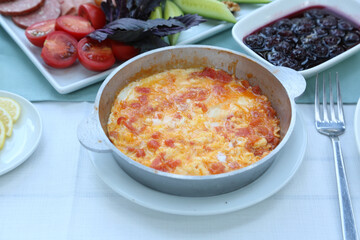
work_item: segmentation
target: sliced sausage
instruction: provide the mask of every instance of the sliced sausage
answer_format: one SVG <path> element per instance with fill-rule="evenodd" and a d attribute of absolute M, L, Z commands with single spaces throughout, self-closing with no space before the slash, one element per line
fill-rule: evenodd
<path fill-rule="evenodd" d="M 12 16 L 25 15 L 30 13 L 38 9 L 44 4 L 45 0 L 11 0 L 13 1 L 5 2 L 1 2 L 0 5 L 0 14 Z"/>
<path fill-rule="evenodd" d="M 59 0 L 59 2 L 61 6 L 61 14 L 64 15 L 77 15 L 79 6 L 82 4 L 87 3 L 94 3 L 94 1 L 92 0 Z"/>
<path fill-rule="evenodd" d="M 21 16 L 16 16 L 12 17 L 13 22 L 20 27 L 25 29 L 26 28 L 35 23 L 47 20 L 54 19 L 55 19 L 60 16 L 61 12 L 60 3 L 56 0 L 46 0 L 44 5 L 36 11 L 32 12 L 29 14 Z"/>
<path fill-rule="evenodd" d="M 76 6 L 73 0 L 59 0 L 59 2 L 61 6 L 61 11 L 62 15 L 75 15 L 76 13 Z"/>

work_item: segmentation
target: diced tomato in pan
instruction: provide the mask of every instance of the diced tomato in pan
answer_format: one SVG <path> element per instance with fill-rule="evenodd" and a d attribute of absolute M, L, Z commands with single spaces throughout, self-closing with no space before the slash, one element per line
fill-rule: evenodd
<path fill-rule="evenodd" d="M 225 171 L 225 166 L 220 162 L 215 162 L 217 163 L 212 163 L 208 169 L 211 174 L 217 174 L 224 173 Z"/>

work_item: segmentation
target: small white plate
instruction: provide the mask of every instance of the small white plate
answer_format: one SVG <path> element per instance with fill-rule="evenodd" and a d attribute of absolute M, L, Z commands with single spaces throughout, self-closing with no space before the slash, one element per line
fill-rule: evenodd
<path fill-rule="evenodd" d="M 360 155 L 360 97 L 359 99 L 356 108 L 355 112 L 354 123 L 355 139 L 356 139 L 357 147 Z"/>
<path fill-rule="evenodd" d="M 30 43 L 25 36 L 24 30 L 15 25 L 11 19 L 11 17 L 1 16 L 0 14 L 0 24 L 38 69 L 42 74 L 54 88 L 58 93 L 65 94 L 78 90 L 105 79 L 107 75 L 121 63 L 117 63 L 113 68 L 103 72 L 96 72 L 85 69 L 77 60 L 71 67 L 64 69 L 56 69 L 46 65 L 40 56 L 41 52 L 41 48 L 35 46 Z M 197 26 L 189 29 L 181 33 L 178 41 L 178 45 L 181 45 L 195 43 L 232 27 L 233 23 L 225 23 L 224 21 L 208 20 L 208 21 Z M 247 4 L 245 5 L 241 5 L 241 11 L 235 15 L 238 20 L 239 19 L 263 5 L 259 4 Z"/>
<path fill-rule="evenodd" d="M 334 10 L 336 12 L 351 20 L 359 26 L 360 22 L 359 17 L 360 1 L 350 0 L 305 0 L 277 0 L 249 14 L 241 19 L 233 26 L 232 33 L 234 39 L 247 53 L 268 65 L 273 65 L 250 49 L 243 41 L 246 36 L 263 27 L 279 19 L 299 11 L 299 10 L 308 8 L 312 6 L 324 6 Z M 309 77 L 321 72 L 346 59 L 360 50 L 360 43 L 344 52 L 329 60 L 314 67 L 299 72 L 305 77 Z"/>
<path fill-rule="evenodd" d="M 13 99 L 18 102 L 21 108 L 21 113 L 19 119 L 14 123 L 13 128 L 12 136 L 7 138 L 3 147 L 0 151 L 0 176 L 12 170 L 28 159 L 30 155 L 34 152 L 39 143 L 42 133 L 42 122 L 39 114 L 35 107 L 29 101 L 22 97 L 18 95 L 8 92 L 4 91 L 0 91 L 0 97 L 8 97 Z"/>
<path fill-rule="evenodd" d="M 298 115 L 293 133 L 285 147 L 278 157 L 267 171 L 262 176 L 252 183 L 236 191 L 229 193 L 211 197 L 181 197 L 162 193 L 144 186 L 131 178 L 122 170 L 110 153 L 99 153 L 89 152 L 91 160 L 99 177 L 112 189 L 117 193 L 129 200 L 144 207 L 162 212 L 183 215 L 213 215 L 231 212 L 251 206 L 271 196 L 281 189 L 294 175 L 302 162 L 305 153 L 307 142 L 307 134 L 301 117 Z"/>

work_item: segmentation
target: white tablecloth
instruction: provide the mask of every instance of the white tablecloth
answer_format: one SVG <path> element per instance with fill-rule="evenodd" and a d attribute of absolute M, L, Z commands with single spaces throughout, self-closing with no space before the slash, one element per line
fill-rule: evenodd
<path fill-rule="evenodd" d="M 113 192 L 97 175 L 86 150 L 79 144 L 76 134 L 77 124 L 91 112 L 92 103 L 69 103 L 44 102 L 35 104 L 41 115 L 43 122 L 43 134 L 39 147 L 27 161 L 14 170 L 0 177 L 0 240 L 23 239 L 50 240 L 65 239 L 181 239 L 277 239 L 316 239 L 337 240 L 342 238 L 332 151 L 329 138 L 317 133 L 313 124 L 313 105 L 298 105 L 299 111 L 303 117 L 308 135 L 308 144 L 304 160 L 298 171 L 290 182 L 275 195 L 249 208 L 226 214 L 202 217 L 173 215 L 157 212 L 137 205 Z M 355 142 L 353 121 L 355 105 L 346 105 L 345 110 L 347 125 L 346 132 L 341 138 L 347 173 L 358 230 L 360 225 L 360 161 Z"/>

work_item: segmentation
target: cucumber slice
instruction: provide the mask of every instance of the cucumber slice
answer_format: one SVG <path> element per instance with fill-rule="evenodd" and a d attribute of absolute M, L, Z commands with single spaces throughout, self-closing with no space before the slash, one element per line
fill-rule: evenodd
<path fill-rule="evenodd" d="M 169 19 L 167 18 L 174 17 L 184 15 L 182 11 L 176 4 L 169 0 L 166 0 L 165 6 L 164 9 L 164 19 Z M 169 42 L 171 45 L 175 45 L 179 37 L 180 33 L 175 33 L 177 34 L 170 35 L 168 36 Z"/>
<path fill-rule="evenodd" d="M 149 19 L 155 19 L 162 18 L 162 7 L 160 6 L 156 7 L 151 13 Z"/>
<path fill-rule="evenodd" d="M 174 0 L 175 3 L 180 7 L 183 12 L 191 14 L 197 14 L 204 17 L 214 19 L 227 21 L 232 23 L 236 23 L 236 19 L 234 16 L 224 3 L 221 2 L 216 0 Z"/>
<path fill-rule="evenodd" d="M 242 3 L 257 4 L 264 4 L 269 3 L 272 1 L 270 0 L 228 0 L 230 1 L 238 3 Z"/>
<path fill-rule="evenodd" d="M 165 4 L 164 13 L 164 19 L 169 19 L 167 18 L 174 17 L 184 15 L 183 11 L 179 8 L 176 4 L 169 0 L 166 0 Z"/>

